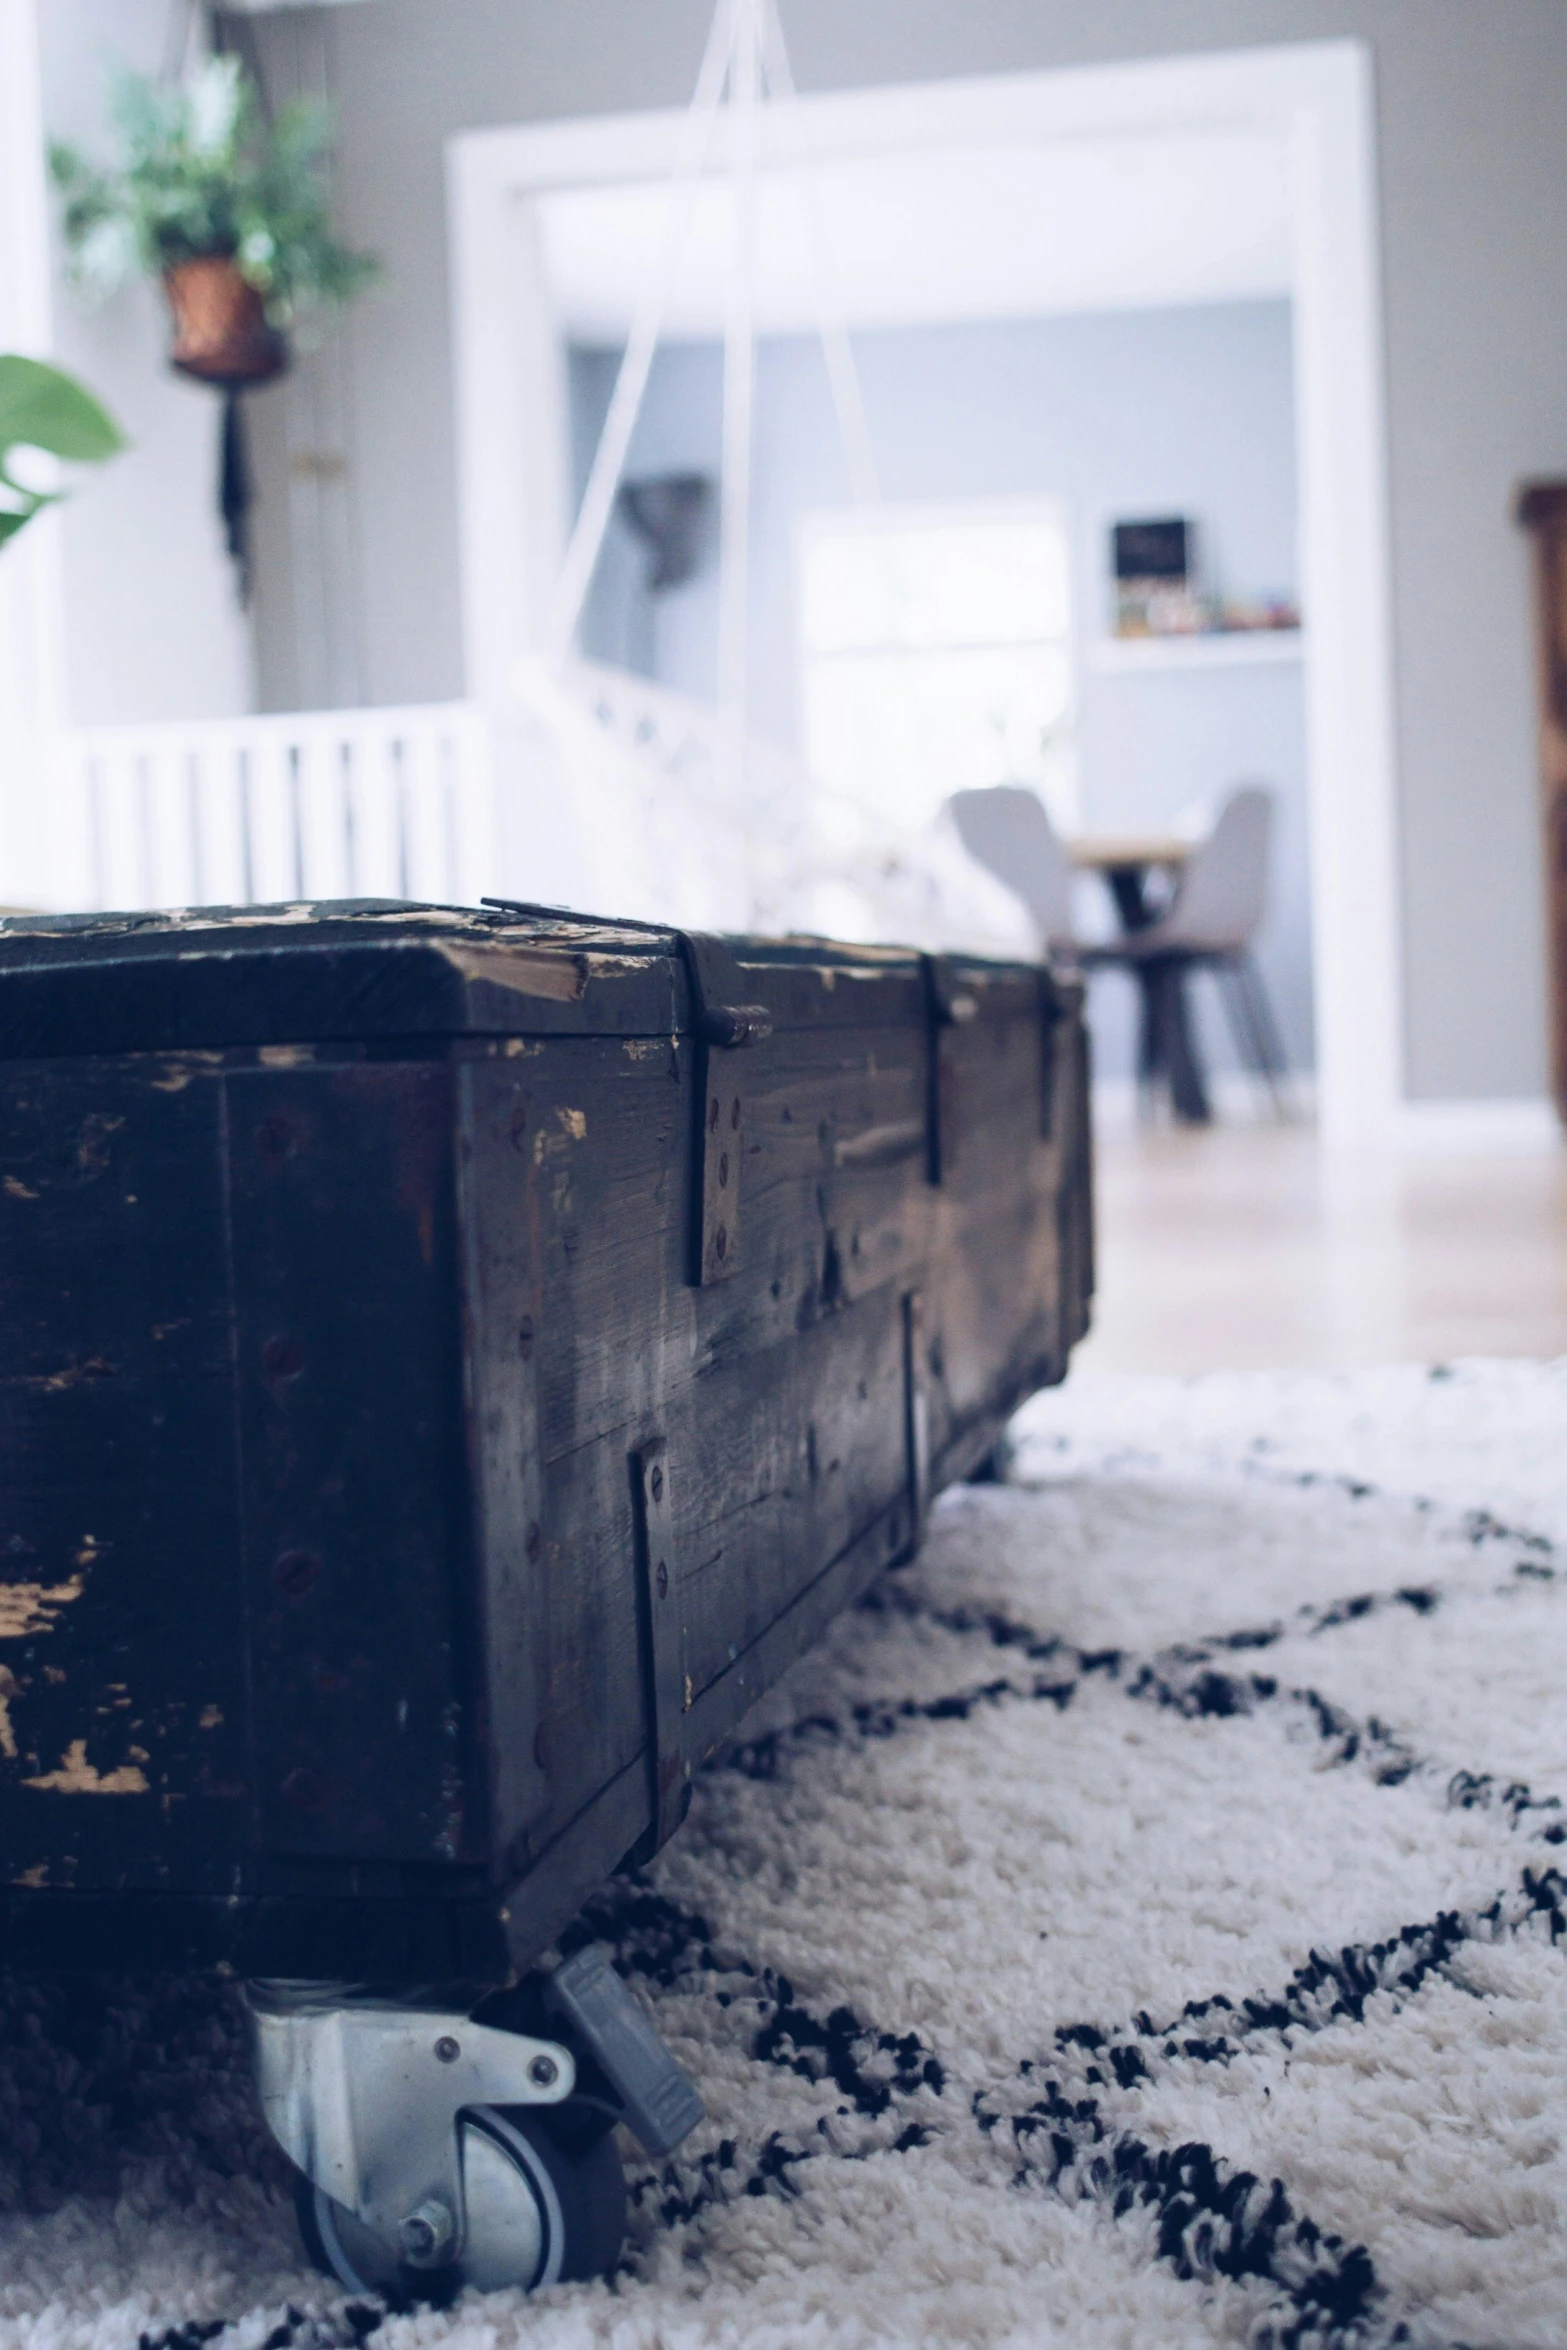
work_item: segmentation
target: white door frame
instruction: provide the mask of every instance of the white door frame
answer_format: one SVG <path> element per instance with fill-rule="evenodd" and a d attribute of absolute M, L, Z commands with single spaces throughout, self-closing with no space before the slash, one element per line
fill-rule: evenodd
<path fill-rule="evenodd" d="M 840 158 L 935 146 L 1009 144 L 1247 125 L 1285 136 L 1292 165 L 1294 334 L 1301 505 L 1301 593 L 1309 631 L 1305 672 L 1319 1130 L 1331 1144 L 1384 1142 L 1395 1133 L 1402 1091 L 1402 1022 L 1381 295 L 1371 56 L 1363 42 L 1340 40 L 1136 63 L 805 97 L 792 132 L 805 152 Z M 569 476 L 563 350 L 541 264 L 534 199 L 550 189 L 661 177 L 671 170 L 684 115 L 663 111 L 464 133 L 448 145 L 462 574 L 468 690 L 482 701 L 502 700 L 517 655 L 537 638 L 564 544 Z"/>
<path fill-rule="evenodd" d="M 35 0 L 0 0 L 0 350 L 45 358 L 50 352 L 52 321 L 45 144 Z M 0 859 L 10 845 L 2 836 L 16 796 L 3 788 L 10 778 L 24 774 L 36 740 L 63 712 L 64 596 L 58 515 L 45 511 L 7 549 L 0 570 Z"/>

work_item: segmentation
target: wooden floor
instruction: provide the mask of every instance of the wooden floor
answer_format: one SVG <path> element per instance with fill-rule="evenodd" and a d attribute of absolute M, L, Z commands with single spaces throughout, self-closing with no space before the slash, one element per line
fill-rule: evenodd
<path fill-rule="evenodd" d="M 1540 1149 L 1497 1154 L 1422 1151 L 1365 1158 L 1323 1154 L 1305 1127 L 1243 1126 L 1112 1134 L 1098 1144 L 1099 1290 L 1092 1333 L 1073 1360 L 1086 1370 L 1179 1372 L 1281 1366 L 1345 1368 L 1395 1360 L 1443 1360 L 1462 1355 L 1549 1356 L 1567 1354 L 1567 1151 Z"/>

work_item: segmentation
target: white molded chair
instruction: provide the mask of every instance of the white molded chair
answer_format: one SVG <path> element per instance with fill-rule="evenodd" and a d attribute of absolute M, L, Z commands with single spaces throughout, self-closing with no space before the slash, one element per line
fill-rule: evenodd
<path fill-rule="evenodd" d="M 1282 1085 L 1287 1072 L 1286 1055 L 1251 945 L 1265 913 L 1274 811 L 1273 793 L 1259 784 L 1236 787 L 1225 799 L 1210 830 L 1188 859 L 1168 911 L 1148 928 L 1117 942 L 1118 957 L 1129 963 L 1165 965 L 1177 985 L 1186 969 L 1208 967 L 1220 982 L 1222 999 L 1240 1057 L 1265 1083 L 1277 1114 L 1285 1115 Z"/>
<path fill-rule="evenodd" d="M 1083 951 L 1072 930 L 1072 869 L 1040 798 L 1030 788 L 1004 783 L 990 788 L 966 790 L 953 795 L 947 805 L 965 851 L 1023 900 L 1035 922 L 1046 951 L 1066 959 L 1078 959 Z"/>
<path fill-rule="evenodd" d="M 1145 1087 L 1161 1072 L 1169 1076 L 1179 1114 L 1200 1119 L 1208 1116 L 1206 1091 L 1196 1061 L 1183 1000 L 1185 974 L 1198 966 L 1215 972 L 1240 1057 L 1265 1082 L 1277 1114 L 1284 1116 L 1285 1053 L 1250 945 L 1265 912 L 1274 797 L 1265 787 L 1248 783 L 1229 793 L 1207 835 L 1192 852 L 1167 911 L 1142 930 L 1128 930 L 1112 941 L 1090 944 L 1074 936 L 1071 918 L 1072 868 L 1039 798 L 1024 786 L 1006 785 L 958 793 L 947 804 L 966 851 L 1011 888 L 1029 907 L 1048 951 L 1090 969 L 1116 965 L 1139 977 L 1144 998 L 1138 1072 Z"/>

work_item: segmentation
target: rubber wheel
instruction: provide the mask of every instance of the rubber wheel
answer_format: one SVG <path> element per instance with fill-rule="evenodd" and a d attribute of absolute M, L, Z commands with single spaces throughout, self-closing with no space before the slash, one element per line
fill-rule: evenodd
<path fill-rule="evenodd" d="M 417 2269 L 400 2259 L 368 2226 L 301 2175 L 295 2182 L 296 2209 L 306 2250 L 316 2268 L 354 2292 L 376 2293 L 397 2301 L 448 2302 L 467 2286 L 489 2291 L 511 2286 L 530 2291 L 606 2273 L 620 2255 L 626 2224 L 626 2183 L 612 2131 L 602 2132 L 586 2145 L 570 2143 L 583 2133 L 568 2109 L 482 2108 L 465 2115 L 462 2124 L 468 2238 L 460 2261 L 434 2269 Z"/>

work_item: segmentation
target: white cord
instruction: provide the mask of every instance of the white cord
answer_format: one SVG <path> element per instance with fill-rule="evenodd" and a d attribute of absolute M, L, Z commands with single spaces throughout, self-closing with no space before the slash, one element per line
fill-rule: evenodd
<path fill-rule="evenodd" d="M 868 429 L 861 382 L 850 339 L 835 251 L 821 219 L 818 184 L 808 161 L 795 84 L 775 0 L 760 0 L 760 37 L 770 96 L 796 165 L 794 179 L 809 251 L 819 334 L 854 503 L 862 505 L 877 503 L 880 496 L 878 474 Z"/>
<path fill-rule="evenodd" d="M 724 340 L 722 490 L 718 632 L 718 702 L 738 748 L 743 741 L 747 702 L 750 502 L 754 432 L 757 230 L 756 136 L 761 64 L 755 0 L 737 0 L 735 49 L 730 80 L 734 233 Z"/>
<path fill-rule="evenodd" d="M 742 0 L 719 0 L 671 180 L 671 205 L 659 268 L 648 281 L 637 309 L 583 497 L 556 587 L 542 641 L 546 666 L 559 670 L 568 657 L 614 507 L 614 500 L 644 396 L 674 275 L 677 269 L 731 61 Z"/>
<path fill-rule="evenodd" d="M 659 267 L 647 282 L 636 312 L 542 637 L 542 667 L 557 674 L 568 660 L 614 507 L 715 128 L 728 84 L 735 233 L 725 327 L 717 700 L 727 723 L 736 784 L 742 780 L 748 687 L 749 560 L 756 371 L 757 127 L 763 80 L 797 158 L 796 180 L 811 257 L 818 325 L 833 404 L 856 504 L 879 498 L 878 479 L 838 276 L 806 160 L 795 88 L 775 0 L 719 0 L 670 181 L 671 202 Z"/>

